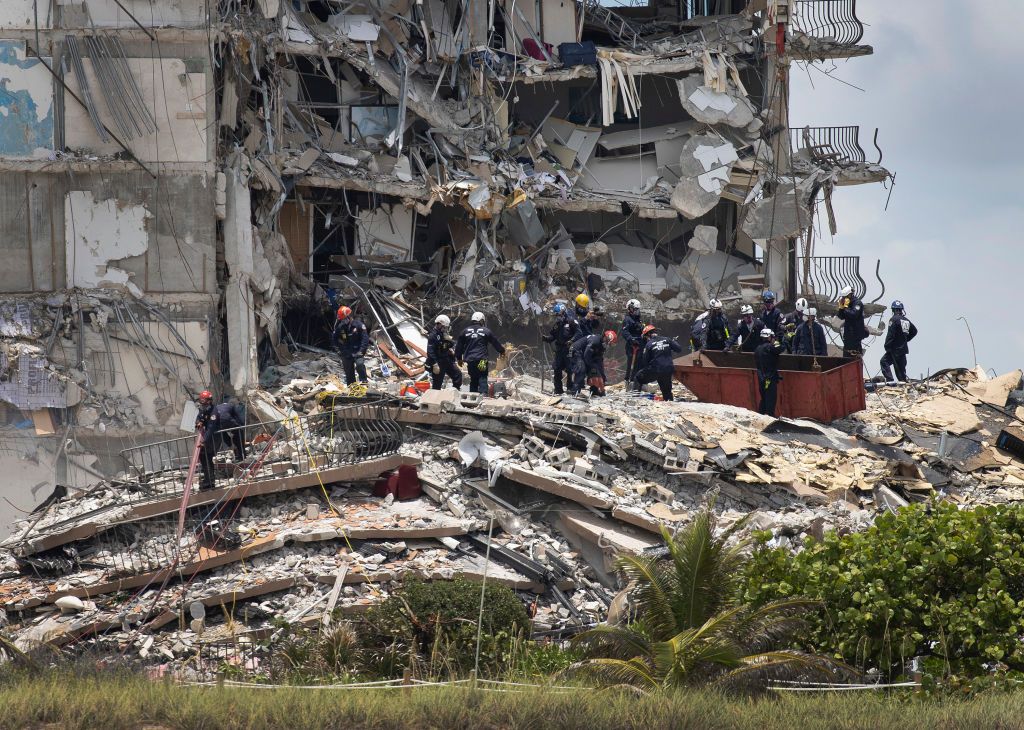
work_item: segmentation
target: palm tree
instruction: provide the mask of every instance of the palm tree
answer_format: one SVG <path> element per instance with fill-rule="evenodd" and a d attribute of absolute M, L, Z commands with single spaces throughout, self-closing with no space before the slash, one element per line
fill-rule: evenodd
<path fill-rule="evenodd" d="M 717 519 L 710 504 L 674 536 L 662 527 L 667 556 L 621 555 L 616 566 L 631 583 L 632 616 L 624 625 L 601 625 L 578 636 L 575 641 L 589 657 L 573 666 L 571 670 L 607 683 L 631 685 L 645 690 L 711 681 L 733 683 L 742 680 L 763 680 L 769 676 L 835 676 L 837 672 L 847 673 L 849 668 L 825 658 L 794 651 L 775 649 L 803 625 L 799 615 L 817 603 L 802 599 L 779 600 L 756 607 L 746 606 L 737 599 L 746 559 L 747 540 L 731 540 L 746 520 L 716 535 Z"/>

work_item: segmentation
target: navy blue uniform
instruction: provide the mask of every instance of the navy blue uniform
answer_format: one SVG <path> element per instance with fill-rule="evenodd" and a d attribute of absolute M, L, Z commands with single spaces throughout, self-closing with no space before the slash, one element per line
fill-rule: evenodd
<path fill-rule="evenodd" d="M 499 355 L 505 353 L 505 348 L 488 327 L 481 325 L 471 325 L 462 332 L 457 341 L 455 349 L 456 360 L 466 362 L 470 391 L 488 395 L 489 346 L 493 346 Z"/>
<path fill-rule="evenodd" d="M 806 319 L 800 311 L 795 311 L 783 317 L 783 327 L 782 340 L 786 353 L 795 354 L 795 337 L 798 329 Z"/>
<path fill-rule="evenodd" d="M 764 308 L 759 319 L 762 322 L 763 328 L 771 329 L 777 336 L 781 337 L 783 330 L 783 317 L 781 312 L 776 306 L 771 309 Z"/>
<path fill-rule="evenodd" d="M 556 318 L 555 322 L 548 334 L 542 336 L 543 341 L 554 344 L 554 357 L 552 365 L 554 380 L 554 394 L 559 395 L 563 394 L 563 376 L 571 383 L 571 375 L 569 353 L 570 344 L 577 338 L 579 327 L 577 320 L 568 313 L 564 313 Z"/>
<path fill-rule="evenodd" d="M 634 373 L 638 370 L 640 355 L 643 349 L 642 331 L 644 326 L 639 316 L 628 312 L 624 317 L 620 332 L 624 344 L 625 354 L 625 381 L 627 385 L 632 382 Z"/>
<path fill-rule="evenodd" d="M 816 321 L 812 322 L 808 320 L 797 327 L 793 342 L 793 353 L 798 355 L 815 356 L 827 356 L 827 342 L 824 327 Z"/>
<path fill-rule="evenodd" d="M 641 360 L 641 365 L 634 378 L 635 388 L 639 389 L 642 385 L 657 381 L 664 401 L 673 401 L 672 380 L 674 373 L 673 353 L 683 353 L 683 348 L 676 340 L 663 336 L 656 335 L 649 338 L 644 348 Z"/>
<path fill-rule="evenodd" d="M 703 347 L 704 340 L 704 336 L 708 323 L 708 316 L 702 316 L 697 319 L 691 327 L 690 342 L 691 352 L 696 352 Z"/>
<path fill-rule="evenodd" d="M 331 343 L 342 358 L 344 369 L 346 385 L 350 385 L 356 381 L 357 373 L 360 382 L 364 383 L 368 381 L 364 357 L 369 345 L 369 338 L 367 329 L 364 323 L 357 317 L 348 317 L 344 319 L 336 321 L 331 337 Z"/>
<path fill-rule="evenodd" d="M 896 379 L 903 383 L 908 380 L 906 371 L 909 348 L 908 344 L 918 333 L 917 329 L 909 319 L 902 315 L 894 314 L 889 323 L 885 344 L 885 353 L 880 363 L 883 374 L 887 381 L 893 381 L 892 369 L 895 365 Z"/>
<path fill-rule="evenodd" d="M 764 415 L 775 416 L 778 384 L 781 378 L 778 368 L 779 358 L 785 347 L 780 343 L 766 340 L 755 349 L 755 360 L 758 377 L 758 385 L 761 398 L 759 412 Z"/>
<path fill-rule="evenodd" d="M 605 379 L 604 356 L 606 347 L 602 336 L 594 334 L 577 339 L 570 348 L 570 359 L 573 378 L 570 390 L 573 395 L 578 395 L 588 378 L 599 377 L 603 383 Z M 604 390 L 591 384 L 591 395 L 604 395 Z"/>
<path fill-rule="evenodd" d="M 720 351 L 726 349 L 729 339 L 729 331 L 727 319 L 722 313 L 717 314 L 711 313 L 705 318 L 706 326 L 703 333 L 702 347 L 706 350 Z"/>
<path fill-rule="evenodd" d="M 760 319 L 753 319 L 751 323 L 747 323 L 746 319 L 741 318 L 738 322 L 735 330 L 728 343 L 730 348 L 741 342 L 741 352 L 753 353 L 760 341 L 759 336 L 760 332 L 764 327 Z"/>
<path fill-rule="evenodd" d="M 859 357 L 862 353 L 862 342 L 869 336 L 865 325 L 863 303 L 856 297 L 851 295 L 842 302 L 836 316 L 843 320 L 843 337 L 844 357 Z"/>
<path fill-rule="evenodd" d="M 601 323 L 600 318 L 595 315 L 589 308 L 582 308 L 577 305 L 574 310 L 574 314 L 580 331 L 576 335 L 577 339 L 594 334 L 602 334 Z"/>
<path fill-rule="evenodd" d="M 196 427 L 202 429 L 202 440 L 200 455 L 203 471 L 203 478 L 199 489 L 213 488 L 215 484 L 213 458 L 225 440 L 232 446 L 237 461 L 241 462 L 244 458 L 244 441 L 241 427 L 244 426 L 244 418 L 240 406 L 225 402 L 215 406 L 211 405 L 201 406 L 196 421 Z"/>
<path fill-rule="evenodd" d="M 451 379 L 452 385 L 456 390 L 461 389 L 462 379 L 462 374 L 457 366 L 454 352 L 455 342 L 453 337 L 445 330 L 436 327 L 427 337 L 427 354 L 425 364 L 426 368 L 431 372 L 432 388 L 441 390 L 446 375 Z M 434 372 L 435 365 L 438 371 Z"/>

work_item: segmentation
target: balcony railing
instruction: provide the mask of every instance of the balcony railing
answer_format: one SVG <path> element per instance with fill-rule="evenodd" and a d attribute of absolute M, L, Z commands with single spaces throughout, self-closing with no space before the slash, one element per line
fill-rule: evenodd
<path fill-rule="evenodd" d="M 836 301 L 844 288 L 850 285 L 857 297 L 863 299 L 867 291 L 867 286 L 859 271 L 860 256 L 822 256 L 802 259 L 803 267 L 803 275 L 801 279 L 801 296 L 822 301 Z"/>
<path fill-rule="evenodd" d="M 823 40 L 830 40 L 840 45 L 857 45 L 863 36 L 864 28 L 856 13 L 857 0 L 794 0 L 794 27 L 808 36 Z"/>
<path fill-rule="evenodd" d="M 396 419 L 396 409 L 383 400 L 366 403 L 348 403 L 317 414 L 223 430 L 218 436 L 220 450 L 230 450 L 230 433 L 239 432 L 246 447 L 246 456 L 241 464 L 213 464 L 219 476 L 223 468 L 235 472 L 237 482 L 251 483 L 331 469 L 397 453 L 403 439 L 403 429 Z M 128 471 L 131 486 L 125 501 L 133 504 L 182 495 L 195 441 L 194 435 L 180 438 L 133 447 L 120 452 Z M 201 471 L 195 476 L 198 484 Z"/>
<path fill-rule="evenodd" d="M 792 148 L 794 153 L 800 150 L 808 150 L 813 160 L 817 162 L 827 162 L 837 165 L 862 164 L 867 162 L 866 153 L 859 142 L 859 126 L 839 126 L 837 127 L 807 127 L 791 129 L 792 139 Z M 877 143 L 878 130 L 875 131 L 874 145 L 879 154 L 877 164 L 881 164 L 882 152 Z"/>

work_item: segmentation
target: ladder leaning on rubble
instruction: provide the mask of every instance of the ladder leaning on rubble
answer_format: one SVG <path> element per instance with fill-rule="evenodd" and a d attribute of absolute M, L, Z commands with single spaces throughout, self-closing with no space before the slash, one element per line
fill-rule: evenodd
<path fill-rule="evenodd" d="M 601 0 L 582 0 L 581 4 L 583 9 L 584 15 L 603 27 L 618 41 L 629 46 L 634 49 L 641 45 L 641 31 L 630 21 L 618 13 L 601 4 Z"/>

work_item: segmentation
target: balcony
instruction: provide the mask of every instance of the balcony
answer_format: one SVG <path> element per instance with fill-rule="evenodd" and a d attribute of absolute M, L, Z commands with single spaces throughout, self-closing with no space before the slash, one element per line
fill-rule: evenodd
<path fill-rule="evenodd" d="M 790 52 L 802 60 L 816 60 L 846 58 L 871 54 L 874 50 L 869 46 L 859 45 L 864 33 L 864 27 L 856 12 L 857 0 L 794 0 L 793 7 L 792 39 L 789 46 Z"/>
<path fill-rule="evenodd" d="M 838 300 L 840 292 L 847 286 L 853 287 L 854 295 L 862 300 L 867 291 L 867 286 L 859 271 L 860 256 L 813 256 L 801 259 L 802 267 L 800 286 L 801 296 L 819 303 L 834 302 Z"/>
<path fill-rule="evenodd" d="M 867 162 L 866 153 L 859 142 L 859 126 L 837 126 L 835 127 L 807 127 L 791 129 L 793 154 L 806 149 L 809 153 L 811 160 L 817 163 L 829 163 L 834 166 L 847 166 L 853 164 L 863 164 Z M 879 149 L 879 164 L 881 160 L 881 150 Z"/>

